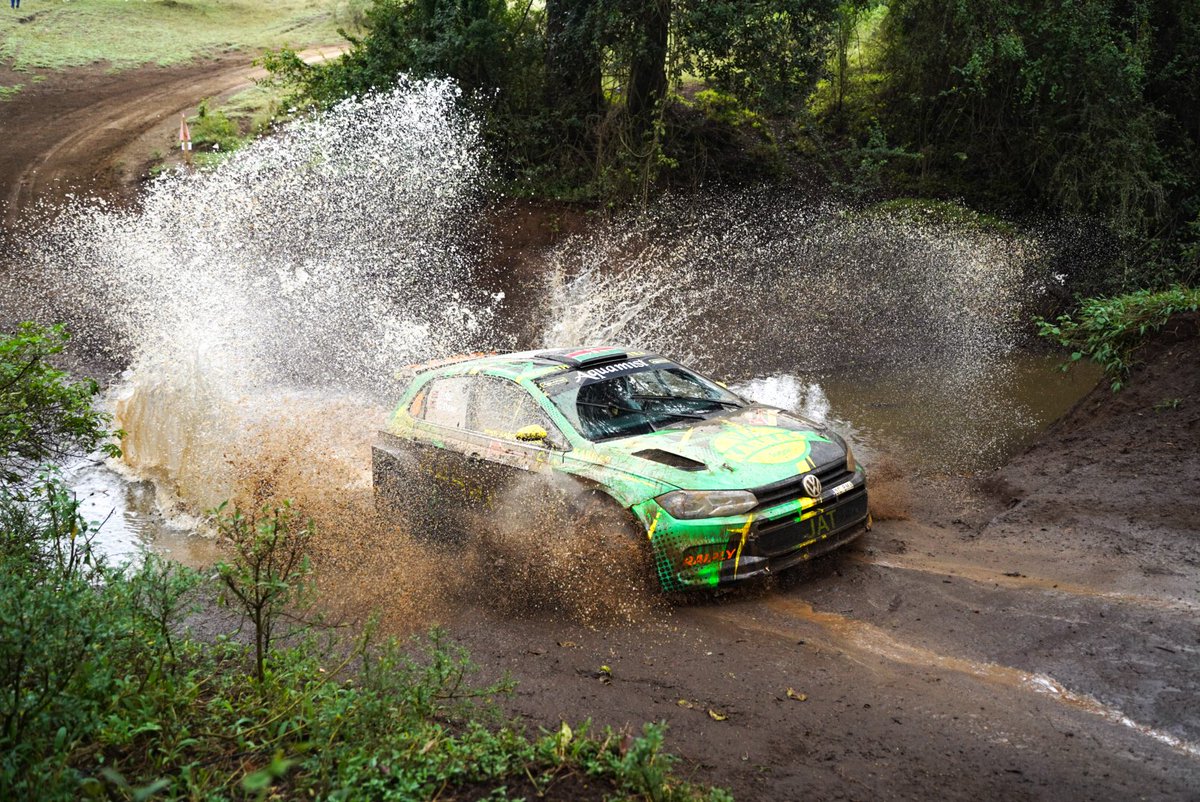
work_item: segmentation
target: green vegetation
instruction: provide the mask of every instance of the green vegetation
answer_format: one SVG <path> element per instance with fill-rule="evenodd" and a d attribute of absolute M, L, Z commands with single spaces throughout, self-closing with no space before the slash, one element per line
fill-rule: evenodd
<path fill-rule="evenodd" d="M 17 84 L 13 85 L 4 85 L 0 86 L 0 102 L 3 102 L 12 98 L 24 88 L 24 84 Z"/>
<path fill-rule="evenodd" d="M 330 0 L 107 0 L 73 0 L 67 3 L 30 3 L 30 8 L 0 15 L 0 61 L 9 61 L 15 70 L 56 69 L 106 62 L 116 69 L 148 64 L 170 65 L 233 50 L 303 45 L 336 41 L 339 22 L 335 11 L 344 9 Z"/>
<path fill-rule="evenodd" d="M 778 0 L 735 3 L 610 0 L 550 0 L 543 4 L 482 0 L 377 0 L 364 11 L 364 35 L 350 39 L 351 51 L 328 65 L 305 65 L 288 49 L 269 56 L 265 64 L 293 94 L 293 104 L 325 106 L 349 95 L 392 86 L 401 72 L 412 77 L 451 76 L 463 87 L 464 101 L 479 113 L 490 143 L 514 193 L 615 200 L 642 198 L 666 184 L 697 184 L 708 179 L 756 174 L 775 172 L 739 155 L 742 144 L 770 159 L 774 148 L 762 148 L 764 126 L 728 125 L 722 120 L 744 121 L 748 115 L 777 120 L 804 113 L 804 102 L 821 74 L 823 47 L 834 19 L 834 0 Z M 720 113 L 705 117 L 704 106 L 685 98 L 684 75 L 719 93 Z"/>
<path fill-rule="evenodd" d="M 0 486 L 9 487 L 23 483 L 45 465 L 72 455 L 87 454 L 99 449 L 110 455 L 120 454 L 110 438 L 116 433 L 106 430 L 110 417 L 93 409 L 92 400 L 98 392 L 98 385 L 92 380 L 74 382 L 51 364 L 52 358 L 61 353 L 69 338 L 63 326 L 44 328 L 25 322 L 13 334 L 0 339 Z"/>
<path fill-rule="evenodd" d="M 1194 280 L 1200 267 L 1195 253 L 1200 217 L 1200 19 L 1191 0 L 1149 0 L 1133 3 L 1099 0 L 1047 4 L 1033 0 L 966 0 L 951 6 L 931 0 L 893 0 L 882 29 L 885 82 L 877 96 L 888 139 L 919 155 L 897 178 L 922 194 L 954 194 L 993 208 L 1013 208 L 1023 204 L 1102 221 L 1111 239 L 1125 247 L 1113 271 L 1091 289 L 1105 292 Z"/>
<path fill-rule="evenodd" d="M 92 547 L 96 529 L 81 516 L 79 502 L 42 461 L 99 446 L 109 438 L 108 419 L 90 408 L 96 384 L 72 381 L 47 363 L 67 339 L 61 328 L 40 329 L 28 324 L 0 339 L 0 456 L 4 469 L 0 476 L 0 799 L 332 799 L 423 800 L 437 797 L 570 799 L 581 795 L 650 801 L 730 800 L 724 791 L 696 788 L 672 775 L 672 757 L 663 751 L 664 726 L 647 725 L 638 738 L 563 725 L 531 738 L 504 720 L 496 701 L 514 687 L 508 679 L 481 684 L 467 655 L 438 630 L 412 642 L 380 638 L 371 624 L 354 636 L 306 623 L 313 595 L 305 552 L 313 532 L 285 506 L 252 516 L 223 508 L 215 514 L 230 555 L 210 577 L 150 554 L 136 567 L 112 567 Z M 222 628 L 215 596 L 220 591 L 237 611 Z M 237 637 L 239 617 L 251 622 L 253 646 Z M 210 631 L 201 638 L 188 629 L 200 612 Z"/>
<path fill-rule="evenodd" d="M 1089 0 L 1047 5 L 1036 0 L 965 0 L 950 7 L 932 0 L 796 0 L 740 3 L 693 0 L 548 0 L 544 4 L 490 0 L 376 0 L 362 8 L 362 31 L 345 57 L 330 65 L 306 66 L 287 50 L 270 54 L 266 64 L 297 105 L 328 105 L 347 95 L 393 85 L 398 75 L 455 77 L 464 90 L 463 101 L 478 110 L 510 194 L 642 204 L 664 188 L 717 183 L 822 180 L 840 196 L 867 204 L 904 197 L 966 204 L 989 218 L 1066 219 L 1085 230 L 1091 253 L 1061 257 L 1072 291 L 1093 295 L 1195 282 L 1200 273 L 1200 22 L 1189 0 Z"/>
<path fill-rule="evenodd" d="M 1053 322 L 1039 319 L 1040 334 L 1071 350 L 1071 362 L 1087 358 L 1102 366 L 1110 379 L 1114 391 L 1121 389 L 1127 379 L 1137 351 L 1146 341 L 1149 335 L 1162 329 L 1178 315 L 1200 311 L 1200 290 L 1176 287 L 1169 290 L 1157 292 L 1140 291 L 1109 298 L 1094 298 L 1084 301 L 1075 315 L 1063 315 Z M 1197 325 L 1194 318 L 1190 324 L 1195 329 Z"/>

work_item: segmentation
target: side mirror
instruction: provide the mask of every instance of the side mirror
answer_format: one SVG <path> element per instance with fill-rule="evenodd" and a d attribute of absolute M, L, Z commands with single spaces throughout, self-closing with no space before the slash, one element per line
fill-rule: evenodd
<path fill-rule="evenodd" d="M 536 424 L 523 427 L 517 431 L 515 435 L 517 440 L 524 442 L 539 443 L 545 443 L 549 435 L 545 428 Z"/>

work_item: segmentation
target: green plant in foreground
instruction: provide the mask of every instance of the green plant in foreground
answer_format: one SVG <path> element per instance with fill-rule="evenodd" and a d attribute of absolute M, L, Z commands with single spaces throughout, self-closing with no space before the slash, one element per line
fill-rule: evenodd
<path fill-rule="evenodd" d="M 1157 292 L 1145 290 L 1109 298 L 1093 298 L 1085 300 L 1074 315 L 1062 315 L 1053 322 L 1038 317 L 1039 334 L 1056 342 L 1072 351 L 1068 364 L 1087 358 L 1103 367 L 1114 392 L 1120 390 L 1126 381 L 1137 349 L 1145 343 L 1148 335 L 1161 329 L 1177 314 L 1200 311 L 1200 290 L 1180 286 Z"/>
<path fill-rule="evenodd" d="M 539 796 L 563 779 L 586 778 L 611 798 L 685 802 L 729 799 L 673 778 L 670 757 L 662 751 L 662 727 L 653 726 L 628 744 L 609 731 L 601 738 L 547 734 L 534 738 L 505 721 L 496 700 L 515 686 L 509 679 L 480 684 L 467 653 L 436 629 L 423 639 L 381 641 L 370 624 L 356 636 L 318 645 L 314 630 L 302 621 L 284 646 L 273 645 L 275 621 L 305 610 L 312 585 L 304 552 L 313 527 L 297 525 L 287 503 L 252 516 L 218 510 L 218 524 L 234 552 L 214 581 L 258 624 L 255 648 L 219 632 L 196 638 L 186 627 L 192 611 L 213 606 L 213 586 L 192 570 L 151 554 L 129 568 L 111 567 L 91 546 L 96 527 L 82 518 L 78 501 L 52 470 L 25 467 L 106 437 L 107 418 L 91 410 L 92 384 L 70 382 L 43 359 L 64 337 L 26 326 L 16 338 L 0 339 L 0 401 L 7 454 L 15 454 L 0 485 L 0 800 L 317 799 L 427 800 L 433 798 L 507 798 L 505 789 L 530 788 Z"/>
<path fill-rule="evenodd" d="M 223 599 L 235 602 L 244 618 L 252 624 L 254 638 L 256 678 L 264 681 L 266 660 L 274 639 L 278 622 L 285 615 L 301 614 L 311 608 L 313 600 L 312 573 L 307 551 L 315 530 L 311 521 L 301 526 L 295 522 L 289 501 L 278 507 L 264 506 L 258 515 L 249 517 L 235 508 L 227 515 L 225 503 L 213 511 L 220 539 L 232 550 L 232 558 L 217 565 L 217 574 L 228 593 Z"/>
<path fill-rule="evenodd" d="M 107 456 L 120 456 L 120 449 L 111 439 L 122 434 L 106 429 L 112 418 L 91 405 L 100 388 L 94 380 L 74 381 L 51 364 L 51 359 L 62 352 L 70 337 L 62 325 L 43 327 L 27 322 L 20 325 L 15 333 L 0 337 L 0 486 L 27 482 L 45 465 L 72 456 L 87 454 L 99 450 Z"/>

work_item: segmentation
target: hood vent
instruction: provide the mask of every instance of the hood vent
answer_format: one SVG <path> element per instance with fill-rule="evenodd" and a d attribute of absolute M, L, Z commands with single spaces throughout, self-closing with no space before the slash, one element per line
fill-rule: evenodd
<path fill-rule="evenodd" d="M 646 449 L 632 453 L 633 455 L 648 460 L 686 471 L 699 471 L 706 470 L 708 466 L 703 463 L 684 456 L 659 449 Z"/>

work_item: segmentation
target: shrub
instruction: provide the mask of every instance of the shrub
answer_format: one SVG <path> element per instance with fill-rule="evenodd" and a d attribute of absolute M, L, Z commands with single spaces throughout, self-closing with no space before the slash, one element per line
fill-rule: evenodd
<path fill-rule="evenodd" d="M 51 364 L 51 359 L 62 351 L 70 338 L 62 325 L 43 327 L 27 322 L 20 325 L 15 333 L 0 337 L 0 486 L 17 484 L 30 480 L 46 463 L 99 450 L 109 456 L 119 456 L 119 447 L 109 439 L 122 433 L 108 430 L 111 417 L 93 408 L 92 401 L 100 389 L 94 380 L 74 381 Z"/>
<path fill-rule="evenodd" d="M 1093 298 L 1085 300 L 1075 315 L 1062 315 L 1053 322 L 1038 318 L 1039 334 L 1071 350 L 1070 363 L 1087 357 L 1103 367 L 1114 392 L 1120 390 L 1127 380 L 1137 349 L 1145 343 L 1148 335 L 1161 329 L 1176 315 L 1200 310 L 1200 290 L 1180 286 L 1160 292 L 1140 291 L 1109 298 Z"/>
<path fill-rule="evenodd" d="M 254 637 L 256 678 L 261 682 L 265 675 L 265 663 L 276 633 L 276 626 L 282 616 L 312 605 L 311 569 L 307 552 L 314 530 L 311 520 L 304 526 L 295 525 L 290 503 L 285 501 L 281 507 L 264 506 L 258 516 L 247 517 L 235 508 L 230 514 L 225 513 L 225 503 L 213 511 L 220 539 L 233 551 L 232 558 L 217 565 L 217 574 L 228 593 L 222 596 L 223 601 L 235 603 L 243 617 L 251 623 Z"/>

